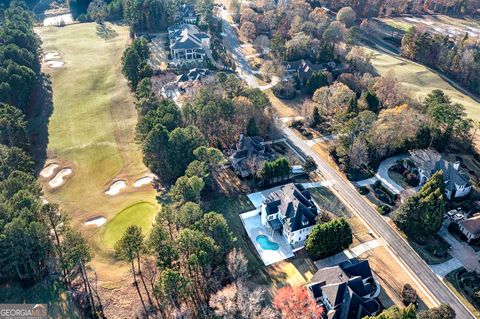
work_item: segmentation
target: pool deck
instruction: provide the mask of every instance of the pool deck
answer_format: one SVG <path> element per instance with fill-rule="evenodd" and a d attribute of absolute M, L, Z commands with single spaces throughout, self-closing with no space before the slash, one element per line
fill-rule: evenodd
<path fill-rule="evenodd" d="M 252 211 L 241 214 L 240 217 L 250 239 L 260 257 L 265 265 L 268 266 L 275 263 L 295 256 L 290 245 L 286 241 L 280 233 L 276 232 L 272 237 L 267 230 L 261 223 L 260 208 Z M 268 237 L 269 241 L 277 243 L 279 246 L 278 250 L 263 250 L 255 238 L 260 235 L 264 235 Z"/>

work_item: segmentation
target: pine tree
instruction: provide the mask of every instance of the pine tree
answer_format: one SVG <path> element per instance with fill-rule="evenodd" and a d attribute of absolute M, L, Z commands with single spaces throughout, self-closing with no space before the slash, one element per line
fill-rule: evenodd
<path fill-rule="evenodd" d="M 430 179 L 419 191 L 418 193 L 408 198 L 391 217 L 398 227 L 414 239 L 420 241 L 427 235 L 435 234 L 440 228 L 442 224 L 443 216 L 446 212 L 444 195 L 445 191 L 443 173 L 442 171 L 437 171 Z"/>

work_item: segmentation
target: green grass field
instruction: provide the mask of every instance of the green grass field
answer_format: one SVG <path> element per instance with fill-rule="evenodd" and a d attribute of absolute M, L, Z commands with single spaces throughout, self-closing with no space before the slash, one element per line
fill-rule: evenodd
<path fill-rule="evenodd" d="M 393 71 L 396 77 L 404 86 L 412 96 L 422 99 L 434 89 L 441 89 L 452 98 L 452 101 L 463 104 L 466 109 L 467 115 L 474 120 L 480 121 L 480 104 L 468 96 L 457 89 L 437 74 L 424 66 L 411 61 L 378 51 L 373 50 L 374 56 L 372 60 L 372 64 L 380 75 L 384 75 L 389 72 Z"/>
<path fill-rule="evenodd" d="M 113 249 L 115 244 L 122 236 L 127 227 L 133 225 L 141 226 L 144 235 L 148 235 L 157 212 L 156 205 L 146 202 L 141 202 L 132 205 L 126 208 L 119 213 L 111 220 L 106 224 L 102 228 L 99 232 L 100 242 L 108 249 Z"/>
<path fill-rule="evenodd" d="M 48 200 L 59 204 L 71 214 L 73 223 L 83 231 L 92 242 L 97 256 L 103 254 L 102 259 L 109 265 L 109 247 L 113 246 L 112 240 L 121 236 L 123 228 L 114 225 L 126 225 L 130 221 L 139 220 L 146 231 L 156 209 L 155 190 L 151 187 L 133 188 L 133 182 L 149 173 L 143 163 L 141 152 L 134 140 L 134 134 L 137 117 L 133 99 L 126 81 L 120 71 L 120 58 L 129 41 L 127 26 L 112 26 L 117 35 L 113 39 L 105 40 L 97 35 L 95 23 L 81 23 L 60 28 L 54 27 L 44 27 L 37 30 L 43 42 L 42 46 L 44 53 L 57 51 L 65 65 L 57 69 L 45 67 L 44 71 L 51 76 L 53 91 L 53 113 L 50 118 L 48 133 L 48 162 L 55 162 L 72 168 L 73 172 L 69 179 L 59 188 L 52 190 L 48 188 L 48 180 L 42 180 L 45 196 Z M 99 228 L 84 227 L 83 222 L 90 217 L 99 215 L 106 216 L 107 222 L 106 243 L 96 241 L 105 237 L 95 235 Z M 128 186 L 115 196 L 108 196 L 104 194 L 113 181 L 119 179 L 125 180 Z M 132 203 L 147 202 L 133 211 Z"/>

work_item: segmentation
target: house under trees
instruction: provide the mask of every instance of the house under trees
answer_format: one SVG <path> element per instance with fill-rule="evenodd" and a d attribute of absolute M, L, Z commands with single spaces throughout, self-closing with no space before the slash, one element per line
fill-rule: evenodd
<path fill-rule="evenodd" d="M 445 194 L 448 199 L 462 197 L 468 195 L 472 188 L 469 176 L 460 171 L 460 162 L 456 162 L 454 163 L 444 160 L 439 153 L 430 149 L 425 150 L 415 150 L 410 152 L 411 158 L 418 170 L 420 185 L 425 184 L 430 179 L 432 175 L 438 171 L 442 171 L 445 182 Z"/>

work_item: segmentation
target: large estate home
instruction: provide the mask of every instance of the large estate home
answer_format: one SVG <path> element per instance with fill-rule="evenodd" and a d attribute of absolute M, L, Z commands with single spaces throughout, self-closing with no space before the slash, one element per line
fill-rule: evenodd
<path fill-rule="evenodd" d="M 296 245 L 305 241 L 316 223 L 316 218 L 318 214 L 317 207 L 312 199 L 308 190 L 305 190 L 301 184 L 290 183 L 282 186 L 279 190 L 273 192 L 263 201 L 261 209 L 261 223 L 272 233 L 277 231 L 281 233 L 287 242 L 291 245 Z"/>
<path fill-rule="evenodd" d="M 318 270 L 312 278 L 310 283 L 306 286 L 310 294 L 317 304 L 325 308 L 327 319 L 358 319 L 374 315 L 380 310 L 380 306 L 376 299 L 380 291 L 380 287 L 374 278 L 367 260 L 360 261 L 356 260 L 350 260 L 333 267 L 328 267 Z"/>
<path fill-rule="evenodd" d="M 415 150 L 410 152 L 411 158 L 418 170 L 420 185 L 425 184 L 432 175 L 438 171 L 442 171 L 444 176 L 445 184 L 445 194 L 448 199 L 462 197 L 468 195 L 472 188 L 469 176 L 460 171 L 460 162 L 456 162 L 454 163 L 444 160 L 438 152 L 430 149 L 424 150 Z"/>
<path fill-rule="evenodd" d="M 205 50 L 209 48 L 209 38 L 207 34 L 199 30 L 195 25 L 183 23 L 182 24 L 174 25 L 168 28 L 168 35 L 170 42 L 170 51 L 172 62 L 175 64 L 179 65 L 190 63 L 200 62 L 204 60 L 206 54 Z"/>
<path fill-rule="evenodd" d="M 238 141 L 235 146 L 236 147 L 229 159 L 230 163 L 237 174 L 243 178 L 253 175 L 260 169 L 264 162 L 270 158 L 266 153 L 266 149 L 263 143 L 263 139 L 258 136 L 246 136 L 241 134 Z"/>

